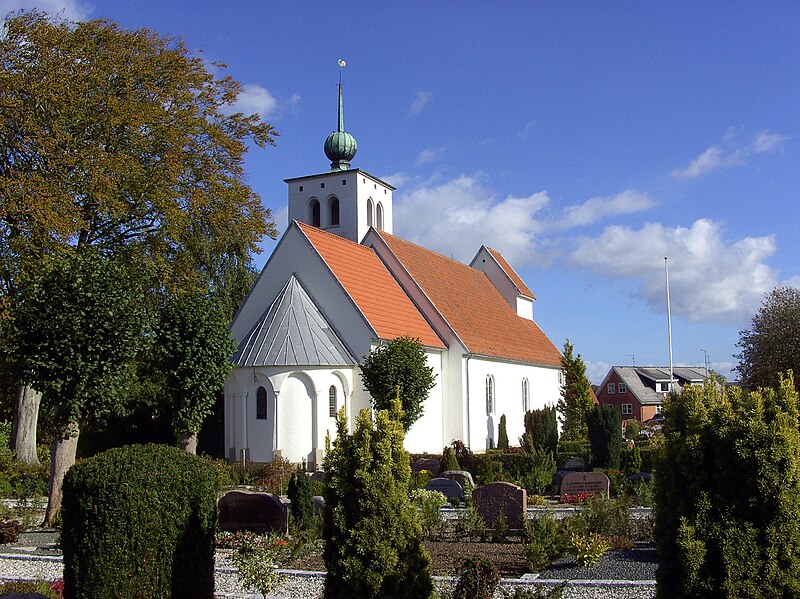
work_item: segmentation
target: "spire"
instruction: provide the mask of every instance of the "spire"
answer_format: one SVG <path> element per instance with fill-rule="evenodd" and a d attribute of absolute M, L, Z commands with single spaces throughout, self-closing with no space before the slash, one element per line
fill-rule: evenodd
<path fill-rule="evenodd" d="M 339 59 L 338 110 L 338 129 L 330 134 L 325 141 L 324 148 L 325 154 L 331 162 L 331 171 L 350 170 L 350 163 L 357 151 L 357 144 L 355 138 L 344 130 L 342 80 L 342 70 L 346 63 L 343 59 Z"/>

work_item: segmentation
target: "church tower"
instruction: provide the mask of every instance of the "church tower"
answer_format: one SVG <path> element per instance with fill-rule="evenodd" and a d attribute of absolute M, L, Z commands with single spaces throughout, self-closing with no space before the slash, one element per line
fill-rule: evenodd
<path fill-rule="evenodd" d="M 350 161 L 355 157 L 357 150 L 356 140 L 344 127 L 341 70 L 345 65 L 344 60 L 339 60 L 340 69 L 338 89 L 338 128 L 325 139 L 324 152 L 330 162 L 330 171 L 320 174 L 283 180 L 288 184 L 288 212 L 289 222 L 294 220 L 311 225 L 359 244 L 371 226 L 392 234 L 392 194 L 395 188 L 387 183 L 360 169 L 351 168 Z"/>

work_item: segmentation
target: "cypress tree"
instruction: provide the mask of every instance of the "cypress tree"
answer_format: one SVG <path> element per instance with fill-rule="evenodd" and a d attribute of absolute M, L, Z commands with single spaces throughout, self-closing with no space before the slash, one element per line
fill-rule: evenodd
<path fill-rule="evenodd" d="M 508 450 L 509 446 L 509 441 L 507 431 L 506 417 L 504 413 L 500 419 L 498 437 L 498 443 L 497 447 L 501 450 Z"/>
<path fill-rule="evenodd" d="M 443 471 L 462 470 L 455 455 L 454 450 L 450 445 L 443 448 L 442 458 L 440 461 L 440 471 L 445 472 Z"/>
<path fill-rule="evenodd" d="M 539 449 L 545 449 L 556 455 L 558 442 L 558 433 L 556 411 L 555 406 L 545 406 L 544 408 L 537 410 L 526 412 L 524 422 L 526 435 L 530 435 L 534 446 Z M 523 444 L 522 438 L 519 443 Z"/>
<path fill-rule="evenodd" d="M 287 492 L 288 497 L 291 503 L 291 518 L 294 526 L 299 530 L 307 530 L 313 528 L 314 518 L 314 509 L 310 481 L 308 476 L 299 464 L 296 469 L 292 474 L 289 481 Z"/>
<path fill-rule="evenodd" d="M 619 469 L 622 441 L 621 414 L 615 406 L 607 405 L 598 405 L 588 413 L 587 424 L 594 468 L 608 468 Z"/>

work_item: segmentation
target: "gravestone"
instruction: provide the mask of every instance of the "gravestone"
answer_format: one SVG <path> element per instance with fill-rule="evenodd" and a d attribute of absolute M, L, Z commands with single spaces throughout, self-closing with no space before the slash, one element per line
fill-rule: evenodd
<path fill-rule="evenodd" d="M 271 494 L 246 491 L 229 491 L 218 502 L 220 530 L 234 532 L 244 530 L 260 532 L 272 532 L 284 534 L 288 531 L 288 511 L 279 498 Z"/>
<path fill-rule="evenodd" d="M 449 470 L 440 474 L 439 477 L 453 480 L 459 483 L 464 490 L 468 485 L 471 490 L 475 485 L 471 474 L 469 471 Z"/>
<path fill-rule="evenodd" d="M 477 512 L 483 519 L 488 527 L 493 528 L 500 513 L 504 514 L 507 525 L 511 529 L 521 529 L 526 518 L 527 504 L 527 493 L 525 489 L 507 482 L 495 482 L 476 488 L 472 494 L 473 504 Z"/>
<path fill-rule="evenodd" d="M 419 458 L 412 466 L 412 470 L 415 474 L 423 470 L 427 470 L 431 472 L 433 476 L 437 476 L 440 470 L 440 461 L 432 458 Z"/>
<path fill-rule="evenodd" d="M 609 478 L 602 472 L 570 472 L 562 480 L 561 485 L 560 494 L 567 494 L 571 495 L 579 493 L 590 493 L 608 498 L 609 497 L 610 483 Z"/>
<path fill-rule="evenodd" d="M 433 478 L 426 484 L 425 489 L 427 490 L 438 491 L 445 495 L 449 501 L 456 500 L 461 501 L 464 497 L 464 492 L 462 486 L 457 481 L 446 478 Z"/>
<path fill-rule="evenodd" d="M 585 461 L 583 457 L 579 456 L 572 456 L 566 460 L 562 469 L 564 470 L 577 471 L 583 471 L 585 468 Z"/>
<path fill-rule="evenodd" d="M 321 470 L 317 470 L 317 471 L 312 472 L 308 478 L 312 481 L 319 481 L 324 483 L 326 479 L 326 474 L 325 472 Z"/>
<path fill-rule="evenodd" d="M 320 496 L 313 496 L 312 499 L 314 507 L 316 512 L 323 512 L 325 507 L 325 501 L 324 497 Z"/>

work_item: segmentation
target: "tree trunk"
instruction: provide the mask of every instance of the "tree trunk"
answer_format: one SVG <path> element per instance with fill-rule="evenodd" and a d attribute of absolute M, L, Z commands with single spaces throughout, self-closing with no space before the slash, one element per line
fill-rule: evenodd
<path fill-rule="evenodd" d="M 180 441 L 182 449 L 189 454 L 196 455 L 197 451 L 198 433 L 183 432 Z"/>
<path fill-rule="evenodd" d="M 37 446 L 37 436 L 38 414 L 42 394 L 26 384 L 20 384 L 17 389 L 12 418 L 13 422 L 12 430 L 11 447 L 16 452 L 16 459 L 24 464 L 38 465 Z"/>
<path fill-rule="evenodd" d="M 51 451 L 51 465 L 49 491 L 49 499 L 44 522 L 42 526 L 46 528 L 50 528 L 56 515 L 61 507 L 63 479 L 67 471 L 75 462 L 78 439 L 80 431 L 78 424 L 73 422 L 68 425 L 65 433 L 59 436 L 53 441 Z"/>

